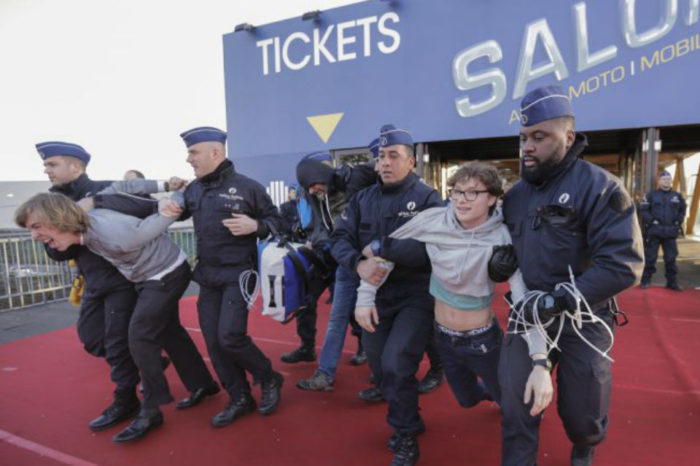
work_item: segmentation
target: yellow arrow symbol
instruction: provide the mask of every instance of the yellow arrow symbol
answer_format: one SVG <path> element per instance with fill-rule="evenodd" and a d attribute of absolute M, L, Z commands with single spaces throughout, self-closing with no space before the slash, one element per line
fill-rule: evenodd
<path fill-rule="evenodd" d="M 335 113 L 331 114 L 326 114 L 307 117 L 307 120 L 312 127 L 324 143 L 327 143 L 342 117 L 343 117 L 344 113 Z"/>

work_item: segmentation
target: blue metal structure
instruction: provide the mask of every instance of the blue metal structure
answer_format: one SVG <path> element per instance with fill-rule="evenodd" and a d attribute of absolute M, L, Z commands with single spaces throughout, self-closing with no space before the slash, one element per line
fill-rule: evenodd
<path fill-rule="evenodd" d="M 539 0 L 535 2 L 504 0 L 396 0 L 392 1 L 370 1 L 325 11 L 305 22 L 300 17 L 224 35 L 225 73 L 229 156 L 241 171 L 263 182 L 293 179 L 294 167 L 302 154 L 313 151 L 360 147 L 376 137 L 380 125 L 390 122 L 411 131 L 415 141 L 424 142 L 511 136 L 518 134 L 520 98 L 531 88 L 556 82 L 568 88 L 577 114 L 577 127 L 583 131 L 700 123 L 700 25 L 698 0 Z"/>

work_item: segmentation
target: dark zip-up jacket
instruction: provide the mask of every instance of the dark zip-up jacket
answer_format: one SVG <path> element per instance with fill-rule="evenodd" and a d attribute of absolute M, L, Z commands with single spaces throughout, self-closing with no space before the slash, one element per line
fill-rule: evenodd
<path fill-rule="evenodd" d="M 349 270 L 356 271 L 358 262 L 363 259 L 362 249 L 374 239 L 381 240 L 380 256 L 395 263 L 395 267 L 377 293 L 379 299 L 417 294 L 427 294 L 430 272 L 430 262 L 423 243 L 410 239 L 397 240 L 388 237 L 392 232 L 415 216 L 419 212 L 429 208 L 445 205 L 437 191 L 421 182 L 416 174 L 410 172 L 407 177 L 395 184 L 388 185 L 376 184 L 359 192 L 350 202 L 341 217 L 332 236 L 334 243 L 332 254 L 336 261 Z"/>
<path fill-rule="evenodd" d="M 281 220 L 278 211 L 262 185 L 256 181 L 236 172 L 232 163 L 227 160 L 219 165 L 215 171 L 189 184 L 185 191 L 185 208 L 180 220 L 192 217 L 196 236 L 198 261 L 197 268 L 202 266 L 223 267 L 255 267 L 257 263 L 257 238 L 266 238 L 270 233 L 272 228 L 279 231 Z M 258 221 L 258 230 L 253 234 L 242 236 L 235 236 L 222 224 L 222 220 L 232 218 L 232 213 L 244 214 Z M 238 280 L 237 276 L 231 280 Z"/>
<path fill-rule="evenodd" d="M 653 236 L 661 238 L 677 238 L 681 233 L 681 226 L 685 217 L 686 207 L 686 203 L 682 196 L 677 191 L 657 189 L 648 193 L 640 205 L 640 212 L 647 237 Z"/>
<path fill-rule="evenodd" d="M 552 292 L 557 283 L 569 281 L 569 265 L 572 269 L 576 285 L 591 307 L 600 308 L 611 298 L 632 285 L 640 278 L 644 266 L 642 240 L 633 202 L 618 178 L 603 169 L 583 160 L 579 157 L 587 145 L 587 138 L 578 133 L 575 142 L 553 174 L 538 187 L 522 179 L 506 194 L 503 205 L 505 221 L 510 231 L 519 266 L 528 289 Z"/>
<path fill-rule="evenodd" d="M 101 293 L 133 286 L 117 269 L 104 259 L 83 246 L 75 245 L 62 252 L 46 246 L 47 253 L 53 260 L 62 261 L 75 258 L 79 269 L 85 278 L 85 290 L 89 292 Z M 84 173 L 75 180 L 64 185 L 50 188 L 50 192 L 57 192 L 65 195 L 75 201 L 91 196 L 114 183 L 110 181 L 93 181 Z M 118 207 L 120 197 L 115 196 L 109 196 L 113 199 L 107 203 L 114 207 Z"/>

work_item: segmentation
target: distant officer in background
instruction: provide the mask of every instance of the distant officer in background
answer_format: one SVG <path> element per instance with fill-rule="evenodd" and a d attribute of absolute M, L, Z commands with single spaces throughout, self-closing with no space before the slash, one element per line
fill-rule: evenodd
<path fill-rule="evenodd" d="M 113 403 L 98 417 L 89 423 L 89 428 L 94 431 L 100 431 L 111 427 L 124 420 L 134 416 L 139 412 L 140 405 L 136 392 L 136 387 L 140 379 L 138 370 L 130 354 L 128 344 L 128 327 L 137 297 L 133 284 L 106 260 L 80 245 L 74 245 L 64 252 L 58 251 L 47 244 L 46 249 L 50 258 L 61 261 L 75 258 L 81 274 L 86 278 L 77 325 L 78 336 L 86 351 L 94 356 L 105 357 L 110 367 L 111 380 L 116 384 Z M 92 181 L 84 171 L 90 160 L 90 154 L 82 147 L 71 142 L 50 141 L 37 144 L 36 148 L 43 161 L 44 169 L 52 185 L 50 191 L 63 194 L 75 201 L 91 196 L 110 185 L 113 181 Z M 153 204 L 149 201 L 145 201 L 144 216 L 152 212 Z M 111 196 L 112 201 L 118 201 L 118 196 Z"/>
<path fill-rule="evenodd" d="M 230 403 L 210 420 L 214 427 L 223 427 L 257 408 L 245 372 L 251 372 L 254 384 L 260 384 L 262 392 L 259 411 L 263 415 L 271 414 L 279 403 L 283 376 L 272 369 L 271 362 L 254 343 L 247 331 L 248 305 L 243 296 L 239 279 L 242 273 L 257 268 L 257 239 L 267 237 L 273 229 L 279 229 L 281 221 L 277 209 L 261 184 L 237 172 L 225 152 L 226 133 L 216 128 L 198 127 L 180 134 L 188 150 L 187 161 L 193 168 L 196 179 L 188 185 L 185 191 L 185 207 L 181 220 L 192 217 L 197 241 L 198 260 L 192 278 L 201 286 L 197 304 L 200 324 L 212 363 L 224 387 L 230 396 Z M 196 404 L 202 397 L 215 393 L 213 389 L 195 392 L 191 396 L 191 404 L 182 403 L 177 407 L 184 408 Z"/>
<path fill-rule="evenodd" d="M 280 205 L 280 213 L 282 221 L 282 233 L 289 239 L 295 241 L 299 241 L 299 238 L 296 237 L 296 233 L 298 229 L 299 217 L 297 205 L 298 187 L 295 183 L 288 186 L 288 200 Z"/>
<path fill-rule="evenodd" d="M 659 246 L 663 248 L 666 282 L 666 288 L 677 291 L 682 290 L 677 281 L 677 271 L 676 260 L 678 253 L 676 240 L 682 233 L 682 225 L 686 211 L 686 203 L 680 193 L 672 190 L 672 177 L 669 172 L 663 171 L 659 177 L 659 189 L 649 192 L 640 205 L 640 211 L 644 227 L 645 255 L 645 266 L 641 283 L 642 290 L 648 288 L 652 276 L 655 272 Z"/>

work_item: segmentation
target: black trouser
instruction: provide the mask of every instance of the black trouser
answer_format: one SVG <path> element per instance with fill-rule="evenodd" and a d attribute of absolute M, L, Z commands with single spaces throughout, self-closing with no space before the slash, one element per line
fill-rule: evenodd
<path fill-rule="evenodd" d="M 87 352 L 98 357 L 105 357 L 110 367 L 110 373 L 111 379 L 116 385 L 117 390 L 132 390 L 139 382 L 139 372 L 129 351 L 128 336 L 129 323 L 136 303 L 136 293 L 132 284 L 127 287 L 105 291 L 86 289 L 81 300 L 81 306 L 77 326 L 79 338 Z"/>
<path fill-rule="evenodd" d="M 481 334 L 469 336 L 453 336 L 442 332 L 436 325 L 434 329 L 436 344 L 440 354 L 446 378 L 455 397 L 461 406 L 466 408 L 474 406 L 484 399 L 486 394 L 476 378 L 481 377 L 490 395 L 496 402 L 500 403 L 500 389 L 498 383 L 498 366 L 503 334 L 498 323 L 495 319 L 492 327 Z"/>
<path fill-rule="evenodd" d="M 432 327 L 431 327 L 429 336 L 425 352 L 430 364 L 430 369 L 438 370 L 442 370 L 441 356 L 437 346 L 436 335 Z"/>
<path fill-rule="evenodd" d="M 179 376 L 189 391 L 210 385 L 213 380 L 202 358 L 190 336 L 180 323 L 178 302 L 188 285 L 192 274 L 186 261 L 160 280 L 149 280 L 136 284 L 138 297 L 129 328 L 129 345 L 135 362 L 141 372 L 144 385 L 144 396 L 143 407 L 148 408 L 156 408 L 160 405 L 173 401 L 161 362 L 161 348 L 168 353 Z"/>
<path fill-rule="evenodd" d="M 553 350 L 549 357 L 556 366 L 557 376 L 557 409 L 568 437 L 575 445 L 596 445 L 605 438 L 607 428 L 612 376 L 610 362 L 592 349 L 577 335 L 568 319 L 558 344 L 561 351 Z M 532 417 L 529 412 L 533 403 L 523 404 L 524 389 L 532 367 L 526 342 L 520 335 L 508 334 L 502 347 L 499 365 L 499 383 L 501 387 L 502 436 L 502 465 L 527 466 L 536 464 L 539 428 L 542 414 Z M 595 347 L 606 349 L 610 343 L 610 337 L 603 324 L 585 324 L 580 331 Z M 604 310 L 600 315 L 611 329 L 612 316 Z M 549 328 L 559 328 L 558 319 Z M 552 329 L 549 336 L 554 336 Z"/>
<path fill-rule="evenodd" d="M 649 281 L 651 277 L 656 271 L 656 264 L 659 246 L 663 249 L 665 272 L 666 279 L 668 284 L 677 284 L 677 272 L 676 259 L 678 255 L 677 243 L 675 238 L 663 238 L 655 236 L 649 236 L 645 238 L 645 266 L 643 274 L 643 281 Z"/>
<path fill-rule="evenodd" d="M 333 283 L 335 273 L 317 273 L 315 265 L 310 273 L 308 284 L 308 289 L 305 298 L 305 309 L 298 314 L 296 318 L 297 324 L 297 333 L 301 340 L 302 346 L 313 349 L 315 345 L 317 314 L 317 301 L 327 287 L 328 288 Z"/>
<path fill-rule="evenodd" d="M 200 292 L 198 302 L 199 321 L 213 366 L 222 384 L 233 399 L 238 399 L 241 395 L 250 393 L 250 387 L 247 380 L 246 371 L 251 373 L 255 383 L 266 381 L 271 377 L 272 371 L 271 362 L 255 344 L 247 333 L 248 309 L 239 286 L 238 277 L 244 269 L 231 270 L 227 269 L 229 273 L 225 278 L 230 281 L 216 286 L 208 286 L 200 282 Z"/>
<path fill-rule="evenodd" d="M 423 426 L 423 422 L 418 412 L 418 382 L 415 375 L 424 353 L 432 325 L 434 300 L 426 293 L 421 295 L 389 299 L 376 299 L 376 305 L 380 322 L 375 327 L 375 333 L 363 331 L 363 342 L 372 373 L 378 381 L 381 390 L 389 405 L 387 419 L 388 423 L 398 434 L 415 435 Z"/>

